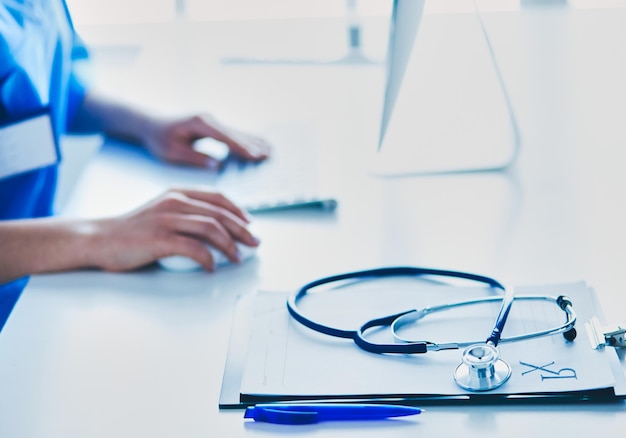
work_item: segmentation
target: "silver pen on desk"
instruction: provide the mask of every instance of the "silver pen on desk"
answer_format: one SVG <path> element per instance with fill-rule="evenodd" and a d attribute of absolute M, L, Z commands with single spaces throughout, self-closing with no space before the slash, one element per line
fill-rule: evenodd
<path fill-rule="evenodd" d="M 281 201 L 262 203 L 246 206 L 246 210 L 252 214 L 286 210 L 306 209 L 308 208 L 313 209 L 317 209 L 325 211 L 333 211 L 337 206 L 338 204 L 335 198 L 315 198 L 311 199 L 307 199 L 288 201 Z"/>

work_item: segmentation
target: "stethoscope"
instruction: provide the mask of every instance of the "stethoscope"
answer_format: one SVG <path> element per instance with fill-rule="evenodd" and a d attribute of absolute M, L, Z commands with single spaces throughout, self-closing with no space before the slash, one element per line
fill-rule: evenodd
<path fill-rule="evenodd" d="M 506 287 L 495 279 L 480 275 L 456 271 L 411 267 L 387 267 L 340 274 L 319 279 L 306 284 L 288 298 L 287 303 L 288 311 L 294 319 L 305 326 L 322 334 L 341 338 L 352 339 L 357 346 L 366 351 L 379 354 L 418 354 L 436 351 L 464 348 L 461 364 L 454 371 L 455 382 L 461 387 L 469 391 L 488 391 L 499 387 L 507 381 L 511 375 L 511 366 L 501 359 L 497 347 L 499 343 L 513 342 L 562 333 L 566 341 L 573 341 L 576 336 L 575 324 L 576 316 L 569 298 L 562 296 L 554 297 L 538 295 L 515 296 L 512 288 Z M 428 276 L 463 279 L 478 282 L 503 292 L 501 297 L 483 297 L 441 305 L 409 310 L 368 321 L 355 330 L 343 330 L 318 323 L 304 315 L 298 306 L 299 301 L 311 290 L 322 285 L 348 280 L 378 279 L 393 276 Z M 400 335 L 401 328 L 414 323 L 431 314 L 459 307 L 501 301 L 500 309 L 491 332 L 486 340 L 438 343 L 430 341 L 406 339 Z M 565 313 L 565 322 L 552 328 L 504 338 L 502 332 L 512 305 L 515 300 L 535 300 L 553 302 Z M 394 339 L 398 342 L 390 343 L 377 343 L 368 339 L 366 333 L 370 328 L 390 326 Z"/>

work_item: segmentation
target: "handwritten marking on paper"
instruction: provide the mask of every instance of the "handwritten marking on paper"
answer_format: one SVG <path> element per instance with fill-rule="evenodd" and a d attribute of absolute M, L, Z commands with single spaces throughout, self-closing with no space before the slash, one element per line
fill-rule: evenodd
<path fill-rule="evenodd" d="M 540 372 L 541 380 L 552 379 L 567 379 L 572 378 L 577 379 L 576 371 L 572 368 L 567 367 L 556 370 L 548 368 L 556 363 L 553 361 L 544 365 L 535 365 L 521 361 L 518 362 L 524 366 L 531 368 L 521 373 L 521 375 L 526 375 L 533 372 L 538 371 Z M 543 372 L 548 373 L 543 375 Z"/>

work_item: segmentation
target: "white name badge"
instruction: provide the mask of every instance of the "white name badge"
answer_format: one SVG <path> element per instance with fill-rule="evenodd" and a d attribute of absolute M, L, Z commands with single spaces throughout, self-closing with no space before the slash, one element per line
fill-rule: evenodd
<path fill-rule="evenodd" d="M 45 111 L 30 117 L 0 125 L 0 179 L 20 174 L 29 171 L 55 164 L 59 162 L 59 150 L 54 134 L 51 118 L 49 112 Z"/>

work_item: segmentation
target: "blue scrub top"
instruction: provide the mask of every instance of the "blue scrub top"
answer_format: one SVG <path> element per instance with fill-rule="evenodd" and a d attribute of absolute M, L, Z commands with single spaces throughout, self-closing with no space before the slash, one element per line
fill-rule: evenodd
<path fill-rule="evenodd" d="M 85 89 L 72 71 L 72 65 L 77 53 L 84 53 L 84 47 L 77 45 L 77 38 L 64 0 L 0 0 L 0 123 L 21 118 L 47 107 L 50 113 L 57 140 L 60 135 L 66 133 L 76 111 L 84 97 Z M 51 215 L 57 177 L 57 166 L 55 165 L 0 179 L 0 220 L 42 217 Z M 28 280 L 23 278 L 10 283 L 0 285 L 0 332 Z"/>

